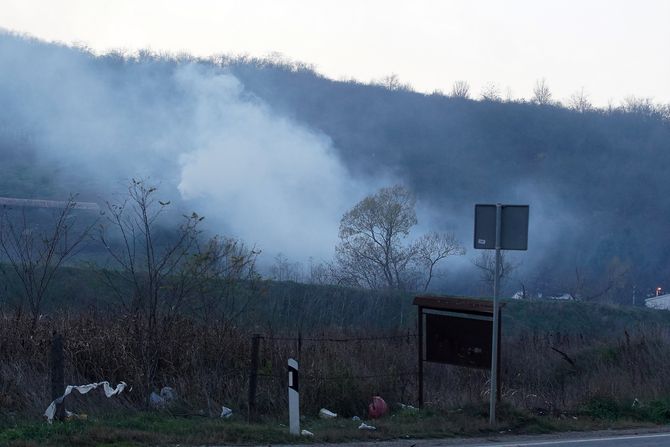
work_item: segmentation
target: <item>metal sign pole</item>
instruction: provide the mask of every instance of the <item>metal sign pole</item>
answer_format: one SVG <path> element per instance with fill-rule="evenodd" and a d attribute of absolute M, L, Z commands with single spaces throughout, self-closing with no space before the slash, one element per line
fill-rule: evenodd
<path fill-rule="evenodd" d="M 499 202 L 496 206 L 496 226 L 495 249 L 495 265 L 493 290 L 493 319 L 492 342 L 491 376 L 490 385 L 490 424 L 493 425 L 496 423 L 496 407 L 497 385 L 498 359 L 499 327 L 499 284 L 501 253 L 501 234 L 502 206 Z"/>
<path fill-rule="evenodd" d="M 288 387 L 289 409 L 289 430 L 292 435 L 300 435 L 299 395 L 299 380 L 298 363 L 295 359 L 289 358 L 288 361 Z"/>

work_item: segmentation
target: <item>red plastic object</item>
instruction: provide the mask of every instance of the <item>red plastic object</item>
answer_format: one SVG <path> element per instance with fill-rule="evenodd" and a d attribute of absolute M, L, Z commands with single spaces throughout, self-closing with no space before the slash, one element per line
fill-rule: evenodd
<path fill-rule="evenodd" d="M 373 396 L 372 401 L 369 405 L 368 410 L 368 414 L 371 419 L 376 419 L 386 415 L 388 411 L 388 407 L 384 399 L 379 396 Z"/>

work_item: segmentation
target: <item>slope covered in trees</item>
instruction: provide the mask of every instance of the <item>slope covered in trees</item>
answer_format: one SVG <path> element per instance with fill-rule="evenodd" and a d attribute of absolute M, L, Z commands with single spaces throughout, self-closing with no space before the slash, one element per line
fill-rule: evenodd
<path fill-rule="evenodd" d="M 175 59 L 144 54 L 129 59 L 117 54 L 95 57 L 85 51 L 4 35 L 0 39 L 0 152 L 3 157 L 0 179 L 1 195 L 29 197 L 82 194 L 82 199 L 104 196 L 117 186 L 117 181 L 140 173 L 160 178 L 162 188 L 178 199 L 184 181 L 166 181 L 161 176 L 175 175 L 190 159 L 169 149 L 171 145 L 185 147 L 201 143 L 201 135 L 211 132 L 198 124 L 221 110 L 209 108 L 199 115 L 198 95 L 214 98 L 221 89 L 233 89 L 248 107 L 259 105 L 259 112 L 279 117 L 270 124 L 299 123 L 300 129 L 289 128 L 289 135 L 307 129 L 316 145 L 322 142 L 355 181 L 383 184 L 386 179 L 403 182 L 415 192 L 418 203 L 432 218 L 420 223 L 441 230 L 454 231 L 469 248 L 474 202 L 530 203 L 531 207 L 530 249 L 507 285 L 509 293 L 523 285 L 532 293 L 568 292 L 584 297 L 629 301 L 634 289 L 640 298 L 654 286 L 670 287 L 670 236 L 666 230 L 670 215 L 668 168 L 670 164 L 670 122 L 668 108 L 654 107 L 642 101 L 606 109 L 574 110 L 555 104 L 470 99 L 417 93 L 398 85 L 369 85 L 325 79 L 307 67 L 258 60 L 221 58 L 213 61 Z M 437 286 L 473 294 L 478 287 L 476 269 L 468 264 Z M 185 84 L 182 68 L 195 63 L 201 72 L 231 75 L 240 84 L 212 83 Z M 322 175 L 333 166 L 286 155 L 288 165 Z M 46 122 L 72 110 L 80 110 L 71 128 L 58 127 L 62 132 L 44 131 Z M 250 114 L 227 117 L 232 129 L 245 126 Z M 123 113 L 101 113 L 101 120 L 81 120 L 99 108 Z M 229 143 L 244 152 L 244 137 Z M 86 148 L 73 156 L 64 147 Z M 277 139 L 267 138 L 270 157 Z M 302 241 L 285 239 L 287 246 Z M 261 171 L 249 184 L 265 176 Z M 196 97 L 187 89 L 199 88 Z"/>

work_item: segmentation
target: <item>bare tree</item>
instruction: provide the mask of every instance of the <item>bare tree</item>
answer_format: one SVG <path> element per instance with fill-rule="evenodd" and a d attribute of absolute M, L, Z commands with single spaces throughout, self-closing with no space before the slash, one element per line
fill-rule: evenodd
<path fill-rule="evenodd" d="M 308 283 L 321 285 L 330 284 L 337 282 L 337 268 L 331 262 L 317 262 L 312 258 L 310 256 L 309 263 L 309 275 L 307 279 Z"/>
<path fill-rule="evenodd" d="M 147 400 L 159 366 L 161 341 L 164 335 L 160 331 L 165 331 L 180 313 L 184 304 L 196 289 L 208 265 L 193 261 L 198 254 L 199 223 L 204 219 L 193 212 L 190 216 L 184 216 L 181 224 L 176 230 L 170 231 L 160 227 L 159 218 L 170 203 L 156 199 L 157 188 L 142 180 L 133 179 L 128 188 L 128 197 L 119 203 L 107 203 L 107 224 L 100 226 L 99 237 L 112 261 L 112 268 L 102 271 L 107 284 L 117 297 L 130 322 L 129 328 L 135 341 L 136 354 L 141 366 L 142 375 L 137 381 L 143 385 Z"/>
<path fill-rule="evenodd" d="M 453 83 L 451 93 L 451 97 L 455 98 L 470 99 L 470 88 L 469 83 L 465 81 L 460 80 Z"/>
<path fill-rule="evenodd" d="M 569 291 L 573 298 L 588 301 L 615 302 L 617 298 L 626 287 L 630 279 L 631 267 L 629 263 L 621 261 L 618 257 L 614 257 L 609 262 L 604 273 L 596 276 L 592 275 L 587 275 L 578 267 L 575 268 L 575 278 Z"/>
<path fill-rule="evenodd" d="M 495 275 L 495 252 L 491 250 L 483 250 L 475 260 L 473 260 L 473 264 L 479 269 L 480 277 L 481 281 L 486 285 L 487 290 L 493 291 L 493 287 Z M 511 262 L 507 259 L 504 251 L 501 251 L 501 258 L 499 276 L 499 284 L 502 285 L 504 279 L 508 278 L 518 265 Z"/>
<path fill-rule="evenodd" d="M 0 252 L 9 267 L 2 266 L 2 272 L 9 282 L 18 279 L 20 297 L 17 306 L 17 316 L 20 316 L 23 302 L 27 304 L 31 317 L 31 328 L 34 329 L 41 313 L 45 298 L 58 271 L 66 262 L 74 257 L 87 239 L 95 223 L 95 219 L 78 227 L 75 211 L 77 203 L 71 196 L 59 209 L 53 212 L 50 221 L 39 224 L 29 219 L 26 208 L 22 208 L 13 213 L 11 209 L 4 207 L 0 219 Z"/>
<path fill-rule="evenodd" d="M 593 107 L 589 99 L 588 95 L 582 87 L 579 91 L 574 93 L 570 98 L 569 103 L 569 107 L 573 110 L 582 113 L 592 110 Z"/>
<path fill-rule="evenodd" d="M 629 113 L 633 113 L 645 115 L 651 115 L 656 114 L 657 110 L 652 100 L 652 98 L 638 97 L 632 95 L 625 97 L 622 106 L 623 110 Z"/>
<path fill-rule="evenodd" d="M 289 281 L 300 282 L 303 276 L 303 268 L 301 262 L 290 262 L 288 258 L 280 252 L 274 258 L 275 261 L 270 270 L 273 279 L 279 281 Z"/>
<path fill-rule="evenodd" d="M 491 82 L 484 86 L 481 92 L 481 99 L 485 101 L 492 101 L 497 102 L 501 101 L 501 95 L 499 87 L 495 83 Z"/>
<path fill-rule="evenodd" d="M 454 233 L 445 233 L 431 232 L 421 237 L 417 242 L 415 246 L 416 260 L 422 266 L 425 273 L 425 279 L 423 291 L 427 291 L 430 284 L 436 273 L 435 268 L 440 261 L 454 255 L 465 255 L 465 248 L 457 241 Z"/>
<path fill-rule="evenodd" d="M 261 278 L 256 269 L 257 256 L 261 253 L 254 247 L 248 248 L 242 241 L 232 238 L 222 238 L 217 236 L 210 239 L 191 260 L 193 266 L 183 270 L 195 276 L 196 282 L 193 305 L 206 326 L 215 321 L 227 324 L 237 319 L 251 305 L 252 295 L 256 290 Z"/>
<path fill-rule="evenodd" d="M 380 80 L 375 83 L 389 90 L 394 91 L 412 91 L 412 87 L 410 84 L 401 82 L 398 75 L 394 73 L 384 77 Z"/>
<path fill-rule="evenodd" d="M 505 98 L 505 102 L 511 103 L 509 102 L 514 102 L 514 96 L 512 88 L 509 86 L 506 87 Z"/>
<path fill-rule="evenodd" d="M 547 84 L 544 78 L 537 80 L 533 91 L 533 96 L 532 101 L 540 105 L 549 105 L 551 102 L 552 95 Z"/>

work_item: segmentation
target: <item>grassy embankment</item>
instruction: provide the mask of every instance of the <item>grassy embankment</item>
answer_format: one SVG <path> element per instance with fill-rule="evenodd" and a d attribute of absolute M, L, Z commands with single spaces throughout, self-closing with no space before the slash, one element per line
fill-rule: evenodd
<path fill-rule="evenodd" d="M 561 431 L 573 431 L 641 427 L 649 427 L 670 423 L 670 401 L 656 401 L 645 405 L 633 407 L 611 401 L 593 400 L 578 411 L 569 414 L 541 415 L 516 410 L 504 405 L 499 409 L 500 421 L 497 427 L 490 428 L 484 406 L 445 411 L 425 410 L 399 410 L 382 419 L 366 422 L 376 427 L 375 431 L 359 430 L 360 422 L 349 419 L 322 420 L 308 417 L 302 423 L 302 428 L 313 432 L 314 436 L 293 437 L 289 434 L 286 420 L 265 419 L 260 422 L 247 424 L 239 414 L 228 420 L 195 416 L 183 417 L 153 413 L 111 414 L 88 419 L 50 424 L 26 421 L 11 423 L 5 422 L 0 428 L 0 446 L 116 446 L 231 444 L 255 444 L 366 441 L 412 438 L 441 438 L 515 434 L 538 434 Z"/>
<path fill-rule="evenodd" d="M 142 399 L 140 387 L 117 401 L 85 397 L 67 408 L 88 413 L 90 419 L 47 426 L 39 416 L 47 404 L 47 356 L 51 329 L 66 331 L 66 381 L 73 384 L 104 379 L 134 381 L 141 371 L 131 350 L 133 339 L 124 320 L 103 310 L 109 299 L 86 270 L 70 269 L 54 295 L 68 297 L 51 302 L 54 309 L 88 296 L 87 305 L 69 307 L 68 315 L 41 320 L 34 335 L 19 338 L 9 313 L 0 337 L 0 445 L 101 445 L 198 444 L 236 442 L 262 443 L 292 441 L 286 433 L 284 370 L 287 356 L 295 354 L 295 343 L 263 339 L 257 404 L 265 423 L 247 425 L 240 415 L 245 412 L 248 351 L 251 329 L 267 336 L 295 335 L 301 329 L 303 336 L 334 337 L 405 334 L 413 330 L 415 311 L 411 305 L 411 296 L 391 295 L 332 287 L 269 282 L 262 284 L 249 307 L 228 329 L 182 320 L 180 327 L 166 328 L 161 346 L 161 370 L 154 380 L 156 389 L 166 385 L 176 388 L 190 414 L 201 414 L 202 409 L 226 403 L 237 413 L 231 421 L 199 416 L 183 417 L 138 412 Z M 567 302 L 509 302 L 504 312 L 503 347 L 503 419 L 497 431 L 524 433 L 670 423 L 670 387 L 665 379 L 670 368 L 670 313 L 646 309 Z M 376 423 L 377 432 L 361 432 L 349 417 L 362 412 L 371 393 L 381 393 L 391 403 L 414 403 L 416 378 L 402 374 L 415 368 L 415 340 L 405 336 L 400 340 L 341 343 L 306 342 L 302 348 L 301 368 L 304 372 L 303 412 L 313 416 L 322 405 L 347 417 L 333 421 L 305 420 L 303 427 L 316 433 L 314 440 L 323 441 L 409 437 L 463 436 L 489 433 L 485 409 L 486 373 L 432 364 L 427 370 L 426 392 L 432 408 L 417 414 L 400 413 Z M 555 348 L 570 358 L 570 364 Z M 391 380 L 387 374 L 400 374 Z"/>

